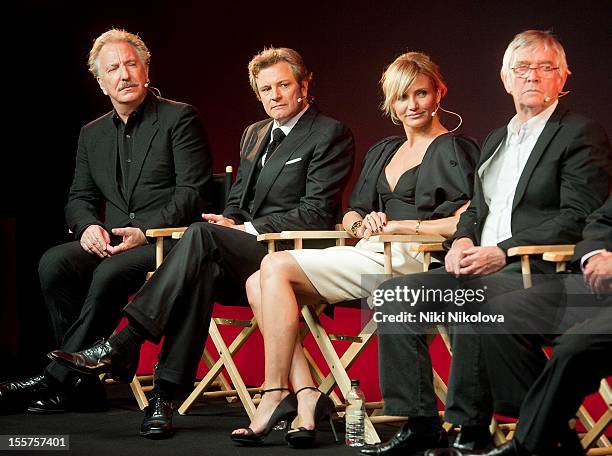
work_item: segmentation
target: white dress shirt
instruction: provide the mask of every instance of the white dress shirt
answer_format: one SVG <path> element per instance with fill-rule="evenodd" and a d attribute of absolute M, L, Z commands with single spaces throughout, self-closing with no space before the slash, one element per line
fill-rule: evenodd
<path fill-rule="evenodd" d="M 538 139 L 550 117 L 556 108 L 559 101 L 555 101 L 551 106 L 521 125 L 517 114 L 508 122 L 506 139 L 499 146 L 492 156 L 479 168 L 478 173 L 482 183 L 485 201 L 489 208 L 489 212 L 484 223 L 480 246 L 493 246 L 512 236 L 511 221 L 513 202 L 517 185 L 526 163 Z"/>

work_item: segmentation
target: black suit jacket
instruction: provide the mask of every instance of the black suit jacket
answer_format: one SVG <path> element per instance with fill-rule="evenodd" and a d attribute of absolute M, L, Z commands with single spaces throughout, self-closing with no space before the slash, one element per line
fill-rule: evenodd
<path fill-rule="evenodd" d="M 250 185 L 254 185 L 255 163 L 260 160 L 267 147 L 273 122 L 269 119 L 253 124 L 246 129 L 241 140 L 241 160 L 236 179 L 229 196 L 224 215 L 240 223 L 250 221 L 259 233 L 278 232 L 285 230 L 325 229 L 333 227 L 342 190 L 352 169 L 354 157 L 354 139 L 349 129 L 341 123 L 322 114 L 312 104 L 302 116 L 262 169 L 256 184 L 252 212 L 248 211 Z"/>
<path fill-rule="evenodd" d="M 74 177 L 65 211 L 67 224 L 78 239 L 87 226 L 94 224 L 103 225 L 109 232 L 111 228 L 131 226 L 137 227 L 144 231 L 149 228 L 187 225 L 200 217 L 201 212 L 208 207 L 209 196 L 208 188 L 211 177 L 211 160 L 209 147 L 202 122 L 195 108 L 189 105 L 157 97 L 149 93 L 144 102 L 143 118 L 138 128 L 133 149 L 133 160 L 126 195 L 121 190 L 116 178 L 117 162 L 117 134 L 112 111 L 83 127 L 80 132 Z"/>
<path fill-rule="evenodd" d="M 514 246 L 576 243 L 581 237 L 581 232 L 587 216 L 600 206 L 607 196 L 610 174 L 610 144 L 604 129 L 597 123 L 585 117 L 572 113 L 559 104 L 546 124 L 529 157 L 518 182 L 513 202 L 511 222 L 512 236 L 497 245 L 504 251 Z M 472 239 L 475 245 L 479 245 L 483 226 L 488 213 L 488 207 L 484 199 L 481 179 L 476 176 L 474 197 L 468 209 L 462 214 L 456 232 L 445 244 L 448 249 L 456 238 L 465 237 Z M 487 161 L 506 137 L 507 127 L 505 126 L 492 132 L 485 141 L 478 169 Z"/>
<path fill-rule="evenodd" d="M 608 198 L 603 206 L 596 211 L 587 219 L 587 223 L 583 231 L 583 240 L 576 245 L 574 257 L 574 261 L 579 261 L 586 254 L 595 250 L 604 249 L 608 251 L 612 251 L 612 196 L 608 196 Z"/>

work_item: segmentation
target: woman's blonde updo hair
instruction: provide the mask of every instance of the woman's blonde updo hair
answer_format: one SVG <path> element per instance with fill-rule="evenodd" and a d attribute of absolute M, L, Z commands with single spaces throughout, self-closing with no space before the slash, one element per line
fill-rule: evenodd
<path fill-rule="evenodd" d="M 435 91 L 440 93 L 440 100 L 445 96 L 447 89 L 437 64 L 432 61 L 428 55 L 420 52 L 408 52 L 396 58 L 394 62 L 389 65 L 384 72 L 380 81 L 384 96 L 384 100 L 381 107 L 383 113 L 390 116 L 395 125 L 401 123 L 394 112 L 393 103 L 402 97 L 420 74 L 426 75 L 431 79 Z"/>

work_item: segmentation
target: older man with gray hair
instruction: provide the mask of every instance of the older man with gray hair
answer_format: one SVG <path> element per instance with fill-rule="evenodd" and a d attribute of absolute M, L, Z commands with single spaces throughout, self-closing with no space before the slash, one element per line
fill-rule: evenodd
<path fill-rule="evenodd" d="M 208 185 L 211 177 L 211 157 L 203 124 L 195 107 L 162 98 L 149 89 L 149 66 L 151 54 L 140 36 L 119 29 L 110 29 L 95 40 L 89 55 L 88 65 L 103 94 L 109 97 L 113 110 L 82 128 L 79 136 L 75 173 L 65 209 L 66 222 L 76 240 L 50 248 L 40 260 L 39 274 L 43 295 L 51 316 L 57 346 L 67 350 L 79 350 L 110 334 L 118 322 L 129 295 L 137 291 L 145 281 L 147 271 L 155 270 L 155 243 L 148 244 L 145 233 L 148 228 L 186 225 L 197 219 L 209 205 Z M 53 361 L 41 375 L 0 385 L 0 412 L 27 410 L 31 413 L 48 413 L 70 411 L 96 411 L 106 408 L 105 390 L 97 377 L 77 374 Z"/>

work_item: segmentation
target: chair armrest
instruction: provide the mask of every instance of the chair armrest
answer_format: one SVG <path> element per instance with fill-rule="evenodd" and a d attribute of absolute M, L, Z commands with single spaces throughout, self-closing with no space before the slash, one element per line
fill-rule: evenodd
<path fill-rule="evenodd" d="M 436 243 L 431 243 L 415 244 L 411 246 L 410 251 L 427 253 L 425 252 L 443 252 L 444 250 L 443 243 L 439 242 L 434 242 Z"/>
<path fill-rule="evenodd" d="M 297 239 L 349 239 L 353 237 L 350 234 L 343 230 L 342 231 L 330 230 L 321 230 L 319 231 L 283 231 L 280 233 L 281 239 L 286 239 L 290 240 Z"/>
<path fill-rule="evenodd" d="M 370 237 L 369 239 L 374 242 L 393 242 L 416 243 L 440 243 L 444 242 L 445 238 L 439 235 L 413 235 L 391 234 L 383 234 L 381 235 L 375 235 Z"/>
<path fill-rule="evenodd" d="M 257 240 L 260 241 L 280 240 L 282 239 L 281 237 L 281 233 L 264 233 L 266 234 L 261 234 L 257 236 Z"/>
<path fill-rule="evenodd" d="M 574 245 L 565 244 L 567 245 L 542 245 L 520 246 L 508 249 L 507 254 L 508 257 L 519 256 L 521 257 L 521 271 L 523 275 L 523 280 L 524 288 L 529 288 L 532 286 L 531 273 L 529 258 L 530 255 L 541 255 L 547 252 L 555 253 L 556 252 L 568 252 L 569 248 L 573 250 Z"/>
<path fill-rule="evenodd" d="M 544 261 L 556 262 L 556 271 L 559 272 L 565 271 L 567 262 L 570 261 L 573 256 L 574 252 L 574 247 L 565 251 L 553 252 L 545 252 L 542 257 Z"/>
<path fill-rule="evenodd" d="M 257 241 L 283 240 L 310 239 L 347 239 L 352 237 L 345 231 L 334 231 L 330 230 L 328 231 L 283 231 L 279 233 L 267 233 L 259 235 L 258 234 Z"/>
<path fill-rule="evenodd" d="M 546 252 L 543 254 L 543 258 L 545 261 L 556 262 L 564 262 L 568 261 L 572 258 L 573 254 L 573 250 L 569 251 L 555 252 Z"/>
<path fill-rule="evenodd" d="M 507 257 L 515 256 L 532 255 L 536 255 L 543 254 L 547 252 L 554 252 L 567 251 L 574 248 L 574 245 L 537 245 L 523 246 L 513 247 L 507 250 Z"/>
<path fill-rule="evenodd" d="M 175 232 L 184 232 L 188 227 L 171 227 L 169 228 L 162 228 L 148 229 L 145 233 L 147 237 L 170 237 Z"/>
<path fill-rule="evenodd" d="M 353 238 L 350 234 L 343 230 L 306 230 L 302 231 L 283 231 L 279 233 L 267 233 L 258 235 L 257 240 L 268 242 L 268 249 L 269 253 L 275 252 L 275 241 L 286 240 L 294 240 L 294 248 L 298 249 L 302 249 L 302 241 L 305 239 L 318 239 L 322 240 L 327 239 L 335 239 L 337 245 L 344 245 L 344 240 Z"/>
<path fill-rule="evenodd" d="M 385 274 L 392 274 L 392 263 L 391 246 L 393 242 L 410 243 L 420 244 L 412 247 L 411 250 L 414 251 L 424 252 L 425 256 L 424 257 L 423 269 L 424 271 L 428 270 L 431 259 L 430 251 L 442 251 L 442 242 L 446 239 L 442 236 L 438 235 L 413 235 L 391 234 L 384 234 L 372 236 L 369 239 L 374 242 L 381 242 L 384 246 L 384 268 Z M 428 251 L 424 250 L 420 250 L 426 244 L 430 244 L 433 250 Z"/>
<path fill-rule="evenodd" d="M 160 266 L 163 261 L 164 237 L 170 237 L 174 238 L 174 233 L 179 232 L 184 232 L 188 227 L 172 227 L 168 228 L 163 228 L 147 229 L 145 235 L 148 237 L 156 237 L 156 269 Z M 152 273 L 150 272 L 147 277 L 147 280 Z"/>
<path fill-rule="evenodd" d="M 312 239 L 347 239 L 352 237 L 345 231 L 340 231 L 326 230 L 324 231 L 283 231 L 279 233 L 267 233 L 259 235 L 258 234 L 257 241 L 280 240 Z"/>

